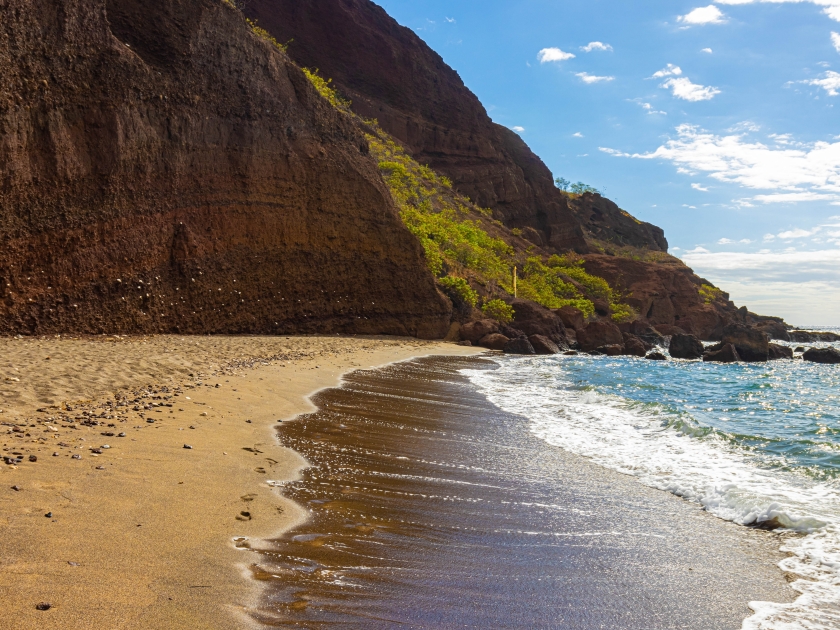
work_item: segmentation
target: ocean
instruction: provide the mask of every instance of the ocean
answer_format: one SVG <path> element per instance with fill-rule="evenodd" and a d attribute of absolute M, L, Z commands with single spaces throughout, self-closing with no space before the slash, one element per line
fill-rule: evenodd
<path fill-rule="evenodd" d="M 581 356 L 521 357 L 495 357 L 497 370 L 464 370 L 471 382 L 499 408 L 527 419 L 530 432 L 549 447 L 556 447 L 589 458 L 592 462 L 635 478 L 640 484 L 674 494 L 718 517 L 742 525 L 775 529 L 784 558 L 779 568 L 794 579 L 791 585 L 798 595 L 793 603 L 749 602 L 753 614 L 743 622 L 743 630 L 827 630 L 840 628 L 840 425 L 840 367 L 786 360 L 764 364 L 711 364 L 694 361 L 655 362 L 642 359 Z M 824 343 L 787 345 L 828 346 Z"/>

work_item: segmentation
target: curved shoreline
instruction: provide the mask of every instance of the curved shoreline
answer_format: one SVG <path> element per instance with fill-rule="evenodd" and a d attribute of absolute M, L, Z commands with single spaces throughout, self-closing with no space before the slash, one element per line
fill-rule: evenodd
<path fill-rule="evenodd" d="M 0 338 L 0 423 L 5 424 L 4 453 L 34 454 L 38 461 L 2 467 L 0 486 L 0 596 L 6 614 L 22 627 L 57 628 L 242 628 L 258 594 L 249 568 L 253 563 L 232 542 L 236 536 L 258 541 L 278 535 L 306 517 L 302 509 L 279 495 L 266 481 L 294 478 L 305 462 L 295 453 L 278 445 L 274 428 L 278 419 L 288 419 L 315 409 L 308 398 L 321 390 L 339 385 L 344 374 L 358 368 L 373 368 L 419 356 L 477 354 L 479 350 L 413 339 L 312 337 L 296 338 L 155 336 L 140 338 L 36 339 Z M 97 406 L 116 393 L 130 393 L 129 400 L 149 384 L 154 386 L 144 402 L 158 396 L 164 407 L 135 411 L 133 407 Z M 101 414 L 111 415 L 96 425 L 82 424 Z M 41 601 L 52 604 L 48 611 L 35 610 Z M 89 449 L 108 444 L 111 448 L 94 453 Z M 90 408 L 87 416 L 72 416 Z"/>

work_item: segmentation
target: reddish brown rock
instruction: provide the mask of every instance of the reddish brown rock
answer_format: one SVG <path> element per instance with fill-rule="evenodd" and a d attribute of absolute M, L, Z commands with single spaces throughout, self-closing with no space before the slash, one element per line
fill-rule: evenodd
<path fill-rule="evenodd" d="M 539 355 L 549 355 L 558 354 L 562 351 L 560 347 L 550 339 L 542 335 L 532 335 L 528 337 L 528 339 L 534 349 L 535 353 Z M 563 350 L 569 349 L 566 346 Z"/>
<path fill-rule="evenodd" d="M 68 0 L 34 3 L 23 0 L 3 0 L 0 23 L 0 333 L 106 332 L 253 333 L 314 332 L 386 333 L 443 338 L 449 327 L 450 304 L 436 291 L 417 240 L 404 228 L 356 124 L 328 104 L 282 51 L 254 35 L 240 12 L 217 0 L 182 0 L 152 3 L 135 0 Z"/>
<path fill-rule="evenodd" d="M 596 351 L 601 354 L 613 357 L 620 356 L 625 354 L 625 346 L 618 344 L 612 344 L 608 345 L 605 345 L 597 348 Z"/>
<path fill-rule="evenodd" d="M 766 362 L 769 358 L 769 340 L 767 334 L 760 330 L 741 324 L 730 324 L 724 329 L 721 344 L 730 344 L 735 347 L 741 360 L 748 362 Z"/>
<path fill-rule="evenodd" d="M 644 357 L 648 350 L 645 343 L 639 338 L 632 336 L 625 337 L 624 345 L 625 351 L 624 353 L 629 356 L 633 356 Z"/>
<path fill-rule="evenodd" d="M 623 346 L 623 337 L 621 332 L 615 324 L 605 321 L 590 322 L 583 330 L 577 332 L 578 343 L 583 351 L 592 351 L 604 346 L 614 345 Z"/>
<path fill-rule="evenodd" d="M 645 358 L 649 360 L 660 361 L 667 361 L 667 357 L 660 352 L 656 351 L 648 354 Z"/>
<path fill-rule="evenodd" d="M 461 339 L 470 341 L 475 344 L 484 337 L 490 334 L 498 333 L 500 329 L 499 322 L 489 319 L 485 319 L 461 325 L 460 332 Z"/>
<path fill-rule="evenodd" d="M 559 309 L 554 309 L 553 311 L 562 321 L 568 333 L 569 329 L 571 329 L 575 331 L 583 329 L 586 325 L 585 319 L 582 312 L 578 309 L 572 306 L 566 306 Z"/>
<path fill-rule="evenodd" d="M 693 335 L 685 335 L 677 334 L 672 336 L 669 346 L 669 353 L 673 358 L 682 359 L 701 359 L 705 351 L 702 343 L 698 338 Z"/>
<path fill-rule="evenodd" d="M 824 364 L 840 364 L 840 351 L 834 348 L 811 348 L 804 353 L 803 358 L 805 361 Z"/>
<path fill-rule="evenodd" d="M 769 360 L 793 359 L 794 354 L 793 349 L 787 346 L 783 346 L 778 344 L 769 343 Z"/>
<path fill-rule="evenodd" d="M 510 326 L 522 331 L 526 336 L 535 335 L 541 335 L 547 337 L 559 345 L 568 345 L 566 331 L 562 319 L 552 311 L 530 300 L 514 299 L 509 302 L 515 311 L 514 319 Z"/>
<path fill-rule="evenodd" d="M 707 350 L 703 356 L 703 361 L 708 362 L 733 363 L 741 360 L 737 350 L 733 344 L 726 343 L 728 344 L 719 344 Z"/>
<path fill-rule="evenodd" d="M 516 339 L 512 339 L 504 346 L 504 352 L 509 354 L 528 355 L 535 355 L 535 350 L 527 338 L 518 338 Z"/>
<path fill-rule="evenodd" d="M 496 333 L 492 333 L 487 335 L 478 341 L 477 345 L 489 349 L 494 350 L 503 351 L 510 339 L 504 335 Z"/>

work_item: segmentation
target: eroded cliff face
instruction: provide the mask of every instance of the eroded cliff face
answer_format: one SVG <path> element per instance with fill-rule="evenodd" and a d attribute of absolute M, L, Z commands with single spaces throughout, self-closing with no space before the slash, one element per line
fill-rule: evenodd
<path fill-rule="evenodd" d="M 319 69 L 322 75 L 333 79 L 339 90 L 353 101 L 353 109 L 363 117 L 376 118 L 383 129 L 406 145 L 416 160 L 451 178 L 457 189 L 481 206 L 490 208 L 509 228 L 533 228 L 535 241 L 554 250 L 588 251 L 582 229 L 569 207 L 567 199 L 554 185 L 551 172 L 515 133 L 492 122 L 477 97 L 465 87 L 458 74 L 410 30 L 401 26 L 370 0 L 250 0 L 243 11 L 282 42 L 292 40 L 288 53 L 301 66 Z"/>
<path fill-rule="evenodd" d="M 450 305 L 435 288 L 415 238 L 403 226 L 355 124 L 326 103 L 280 50 L 253 35 L 239 12 L 217 0 L 0 0 L 0 333 L 105 332 L 170 332 L 193 333 L 352 332 L 443 336 L 448 326 Z"/>

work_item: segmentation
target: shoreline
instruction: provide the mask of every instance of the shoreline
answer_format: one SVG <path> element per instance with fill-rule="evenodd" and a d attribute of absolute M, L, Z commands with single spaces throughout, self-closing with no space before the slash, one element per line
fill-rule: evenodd
<path fill-rule="evenodd" d="M 340 385 L 344 375 L 356 369 L 371 369 L 421 356 L 474 355 L 485 351 L 413 339 L 361 337 L 203 337 L 159 336 L 70 339 L 0 338 L 0 423 L 6 430 L 3 455 L 20 452 L 24 457 L 19 466 L 4 465 L 0 474 L 0 524 L 5 532 L 0 543 L 0 595 L 6 612 L 22 627 L 124 628 L 239 628 L 253 623 L 249 614 L 259 597 L 261 580 L 244 548 L 261 549 L 264 540 L 278 536 L 305 520 L 307 512 L 279 494 L 268 481 L 292 480 L 307 463 L 301 456 L 277 443 L 275 424 L 315 410 L 310 398 L 321 391 Z M 134 401 L 141 390 L 163 407 L 137 410 L 138 404 L 98 406 L 108 392 L 112 401 Z M 52 605 L 46 612 L 35 608 L 42 602 Z"/>

